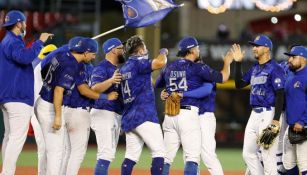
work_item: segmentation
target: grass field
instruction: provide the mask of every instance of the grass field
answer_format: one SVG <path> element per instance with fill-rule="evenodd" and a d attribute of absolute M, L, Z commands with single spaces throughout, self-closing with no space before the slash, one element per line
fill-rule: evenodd
<path fill-rule="evenodd" d="M 243 172 L 245 168 L 242 158 L 240 149 L 217 149 L 217 153 L 222 165 L 225 172 Z M 37 162 L 36 149 L 27 149 L 29 148 L 23 150 L 19 158 L 17 165 L 19 167 L 37 167 Z M 82 165 L 82 168 L 87 169 L 94 169 L 96 158 L 96 146 L 92 145 L 88 147 L 87 153 Z M 140 160 L 134 169 L 143 170 L 149 170 L 151 162 L 151 157 L 148 149 L 144 149 L 142 154 Z M 116 170 L 120 169 L 121 163 L 124 158 L 125 151 L 124 147 L 119 147 L 117 151 L 115 160 L 111 164 L 111 169 Z M 177 155 L 172 166 L 172 171 L 182 171 L 184 166 L 182 159 L 182 149 L 177 154 Z M 206 167 L 201 163 L 201 168 L 202 172 L 206 172 Z M 2 165 L 2 159 L 1 162 Z"/>

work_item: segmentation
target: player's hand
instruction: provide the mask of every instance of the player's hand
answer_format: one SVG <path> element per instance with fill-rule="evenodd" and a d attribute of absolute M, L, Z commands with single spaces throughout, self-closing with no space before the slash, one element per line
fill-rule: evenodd
<path fill-rule="evenodd" d="M 61 127 L 61 122 L 62 124 L 61 119 L 61 117 L 56 117 L 55 116 L 54 121 L 52 128 L 55 130 L 59 130 Z"/>
<path fill-rule="evenodd" d="M 161 48 L 159 52 L 159 54 L 162 54 L 167 56 L 168 54 L 168 49 L 164 48 Z"/>
<path fill-rule="evenodd" d="M 224 56 L 223 57 L 224 62 L 226 65 L 230 65 L 233 61 L 233 57 L 231 51 L 229 51 L 231 50 L 227 51 L 226 55 Z"/>
<path fill-rule="evenodd" d="M 119 92 L 114 91 L 112 92 L 111 92 L 107 95 L 108 97 L 107 96 L 108 100 L 116 100 L 117 99 L 119 94 L 117 93 Z"/>
<path fill-rule="evenodd" d="M 120 84 L 122 78 L 121 73 L 120 75 L 118 68 L 113 74 L 113 75 L 110 79 L 113 85 L 114 84 Z"/>
<path fill-rule="evenodd" d="M 237 62 L 241 62 L 242 61 L 244 56 L 245 56 L 245 51 L 242 52 L 239 44 L 233 44 L 231 50 L 232 55 L 233 59 Z"/>
<path fill-rule="evenodd" d="M 301 132 L 303 130 L 303 126 L 301 124 L 297 123 L 296 122 L 293 128 L 293 131 L 297 132 Z"/>
<path fill-rule="evenodd" d="M 39 40 L 40 40 L 45 43 L 48 39 L 49 38 L 50 38 L 53 39 L 51 38 L 55 35 L 54 34 L 48 33 L 41 33 Z"/>
<path fill-rule="evenodd" d="M 169 95 L 165 89 L 161 91 L 161 95 L 160 96 L 161 100 L 165 101 L 168 97 Z"/>

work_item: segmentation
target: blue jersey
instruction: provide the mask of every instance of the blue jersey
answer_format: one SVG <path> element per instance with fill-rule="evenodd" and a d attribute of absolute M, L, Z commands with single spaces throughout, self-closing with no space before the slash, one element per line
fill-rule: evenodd
<path fill-rule="evenodd" d="M 64 45 L 51 52 L 42 60 L 41 64 L 41 68 L 44 68 L 49 62 L 50 64 L 50 60 L 57 54 L 61 52 L 68 52 L 69 50 L 67 43 L 66 45 Z"/>
<path fill-rule="evenodd" d="M 112 77 L 117 67 L 108 61 L 108 60 L 105 59 L 99 63 L 94 69 L 92 73 L 91 80 L 91 86 L 96 85 L 94 84 L 100 83 Z M 93 107 L 93 108 L 98 109 L 106 110 L 116 112 L 116 113 L 121 114 L 122 110 L 120 101 L 119 99 L 115 100 L 99 99 L 100 100 L 95 100 Z M 107 94 L 113 91 L 118 91 L 119 87 L 119 85 L 112 85 L 111 87 L 104 92 L 105 93 Z"/>
<path fill-rule="evenodd" d="M 293 74 L 293 73 L 289 68 L 289 66 L 288 61 L 283 61 L 279 63 L 279 64 L 284 71 L 286 77 L 291 74 Z"/>
<path fill-rule="evenodd" d="M 34 42 L 31 48 L 26 48 L 21 36 L 17 36 L 13 33 L 11 31 L 7 31 L 5 36 L 2 41 L 0 45 L 0 104 L 11 102 L 21 102 L 33 106 L 34 102 L 34 74 L 32 64 L 32 62 L 38 55 L 43 46 L 43 42 L 39 40 Z"/>
<path fill-rule="evenodd" d="M 79 64 L 72 54 L 69 52 L 61 52 L 57 54 L 50 60 L 50 61 L 47 66 L 44 67 L 42 71 L 44 71 L 44 69 L 48 70 L 46 74 L 46 75 L 43 76 L 43 86 L 40 92 L 40 95 L 42 99 L 51 103 L 53 103 L 53 96 L 55 87 L 58 86 L 65 88 L 64 95 L 71 95 L 73 89 L 75 85 L 75 80 L 79 70 Z"/>
<path fill-rule="evenodd" d="M 152 70 L 151 66 L 153 61 L 141 57 L 131 56 L 128 60 L 119 71 L 122 75 L 121 90 L 122 99 L 123 97 L 124 107 L 122 117 L 122 129 L 127 132 L 135 128 L 143 123 L 147 121 L 158 123 L 158 118 L 156 109 L 155 104 L 155 97 L 151 79 L 151 74 Z"/>
<path fill-rule="evenodd" d="M 90 107 L 91 101 L 90 99 L 86 97 L 81 95 L 77 87 L 83 84 L 89 84 L 91 73 L 93 69 L 93 66 L 90 64 L 80 63 L 79 66 L 79 70 L 77 75 L 75 79 L 75 85 L 72 91 L 72 93 L 64 96 L 63 104 L 66 106 L 73 108 L 84 107 Z"/>
<path fill-rule="evenodd" d="M 202 86 L 204 82 L 222 82 L 222 75 L 218 72 L 210 68 L 206 65 L 192 62 L 192 61 L 185 59 L 178 59 L 172 63 L 167 66 L 162 72 L 160 76 L 157 81 L 156 86 L 159 87 L 165 83 L 167 92 L 169 93 L 174 92 L 179 92 L 190 91 L 197 88 Z M 190 105 L 194 106 L 199 107 L 203 100 L 188 97 L 184 97 L 181 101 L 181 105 Z"/>
<path fill-rule="evenodd" d="M 250 105 L 253 107 L 274 107 L 275 105 L 275 95 L 276 97 L 275 91 L 279 90 L 284 88 L 285 79 L 285 75 L 284 70 L 273 60 L 271 60 L 261 66 L 259 63 L 255 63 L 243 76 L 243 80 L 250 83 L 251 84 L 250 101 Z"/>
<path fill-rule="evenodd" d="M 212 74 L 211 76 L 219 77 L 220 78 L 212 79 L 211 83 L 213 86 L 212 91 L 209 95 L 202 99 L 201 100 L 199 110 L 199 114 L 204 114 L 206 112 L 214 112 L 215 110 L 215 106 L 216 88 L 216 83 L 221 83 L 222 81 L 222 74 L 219 72 L 211 68 L 207 65 L 204 64 L 203 66 Z M 208 81 L 207 83 L 209 83 Z"/>
<path fill-rule="evenodd" d="M 290 125 L 294 125 L 296 122 L 301 124 L 303 126 L 307 125 L 307 68 L 305 65 L 305 68 L 289 76 L 286 81 L 285 85 L 286 107 L 286 113 L 287 123 Z"/>
<path fill-rule="evenodd" d="M 211 82 L 212 86 L 213 84 L 212 92 L 207 96 L 202 99 L 201 98 L 199 109 L 199 114 L 204 114 L 206 112 L 214 112 L 215 110 L 215 105 L 216 89 L 216 84 L 215 82 Z"/>

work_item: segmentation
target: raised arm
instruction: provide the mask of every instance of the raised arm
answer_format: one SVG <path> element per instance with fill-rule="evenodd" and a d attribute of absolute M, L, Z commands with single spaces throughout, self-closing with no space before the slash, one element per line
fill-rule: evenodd
<path fill-rule="evenodd" d="M 153 71 L 154 70 L 160 69 L 162 68 L 166 65 L 167 61 L 168 50 L 166 48 L 162 48 L 161 50 L 160 48 L 160 52 L 158 56 L 154 59 L 153 59 L 151 67 Z"/>
<path fill-rule="evenodd" d="M 232 47 L 231 51 L 233 58 L 235 61 L 235 82 L 236 88 L 240 89 L 244 87 L 249 85 L 249 82 L 244 81 L 242 78 L 242 72 L 241 63 L 245 54 L 244 50 L 242 53 L 240 46 L 241 45 L 235 44 Z"/>

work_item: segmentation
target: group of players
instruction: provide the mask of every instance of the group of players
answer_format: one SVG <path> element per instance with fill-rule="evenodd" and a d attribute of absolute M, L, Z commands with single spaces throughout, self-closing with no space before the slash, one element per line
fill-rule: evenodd
<path fill-rule="evenodd" d="M 268 150 L 256 145 L 257 136 L 271 123 L 276 122 L 274 115 L 279 117 L 285 109 L 287 123 L 300 133 L 307 122 L 306 109 L 306 66 L 307 50 L 302 46 L 294 46 L 288 54 L 290 69 L 287 82 L 285 72 L 270 56 L 273 44 L 267 36 L 260 35 L 252 42 L 254 55 L 258 62 L 254 65 L 242 76 L 240 63 L 244 55 L 239 45 L 234 44 L 224 57 L 224 65 L 221 71 L 214 70 L 200 60 L 198 42 L 194 37 L 185 37 L 179 42 L 178 59 L 167 65 L 168 50 L 163 48 L 155 59 L 149 59 L 146 44 L 139 36 L 132 36 L 123 44 L 118 38 L 111 38 L 104 42 L 102 47 L 106 58 L 94 67 L 87 63 L 95 59 L 99 44 L 95 40 L 85 37 L 75 37 L 69 40 L 68 44 L 58 48 L 49 45 L 42 49 L 44 43 L 52 34 L 42 33 L 39 39 L 30 48 L 26 48 L 22 40 L 26 27 L 24 14 L 18 11 L 9 11 L 4 24 L 7 33 L 0 46 L 0 81 L 5 83 L 0 83 L 0 103 L 4 118 L 5 133 L 2 145 L 2 175 L 14 175 L 16 167 L 16 163 L 25 141 L 30 119 L 33 126 L 38 147 L 38 174 L 46 175 L 77 175 L 86 151 L 90 128 L 95 132 L 97 144 L 97 160 L 94 175 L 107 175 L 110 163 L 114 160 L 120 130 L 124 130 L 126 137 L 126 153 L 121 169 L 121 175 L 130 175 L 141 154 L 144 142 L 150 150 L 152 156 L 151 175 L 168 175 L 174 158 L 179 147 L 183 147 L 185 166 L 184 175 L 197 175 L 201 158 L 212 175 L 223 175 L 222 167 L 215 153 L 216 144 L 215 139 L 216 120 L 214 114 L 215 107 L 216 83 L 222 83 L 228 80 L 230 75 L 230 65 L 235 59 L 236 65 L 236 87 L 241 88 L 251 84 L 250 103 L 253 110 L 246 128 L 243 149 L 243 157 L 247 166 L 247 172 L 253 175 L 278 173 L 276 157 L 278 142 Z M 164 100 L 173 92 L 180 92 L 182 97 L 180 113 L 176 116 L 166 115 L 161 129 L 156 111 L 154 90 L 151 77 L 151 71 L 163 69 L 155 84 L 156 88 L 164 88 L 160 98 Z M 305 143 L 294 145 L 286 144 L 283 154 L 284 166 L 289 172 L 298 173 L 297 163 L 301 173 L 305 175 L 307 170 L 307 162 L 304 154 L 307 150 Z M 284 110 L 283 99 L 286 95 L 286 107 Z M 40 92 L 38 96 L 34 96 L 34 90 Z M 34 83 L 39 87 L 34 89 Z"/>

